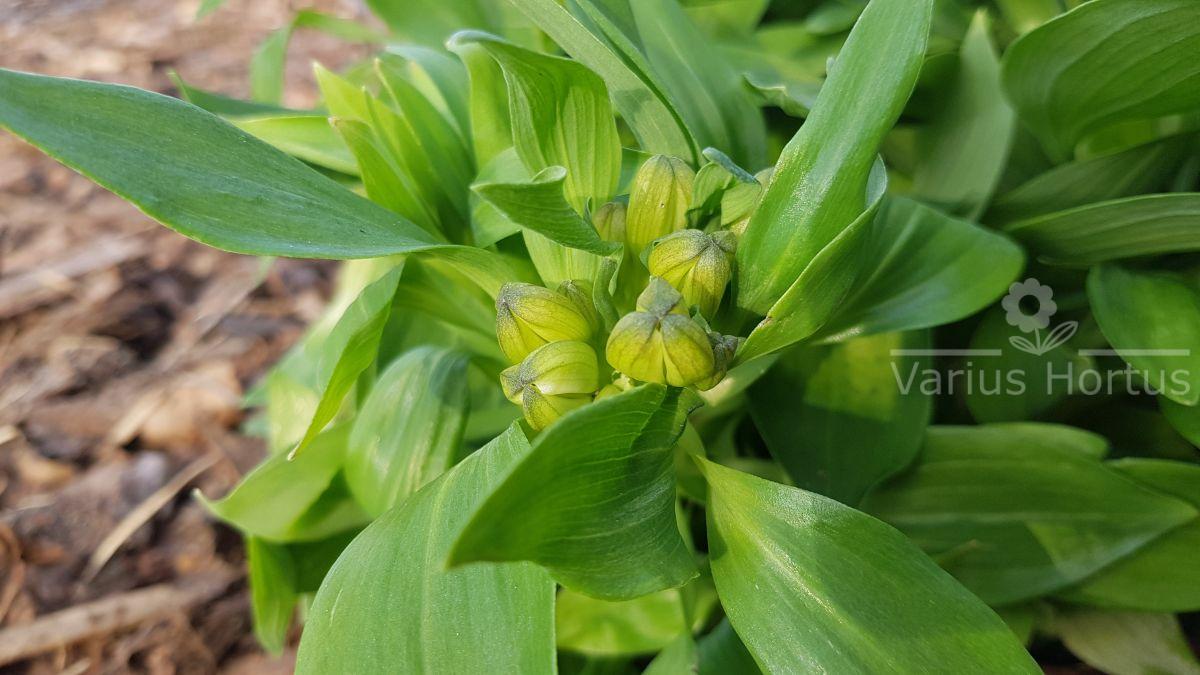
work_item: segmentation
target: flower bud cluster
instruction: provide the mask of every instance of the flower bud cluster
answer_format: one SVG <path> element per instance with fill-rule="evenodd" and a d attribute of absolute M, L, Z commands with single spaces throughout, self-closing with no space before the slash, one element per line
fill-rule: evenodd
<path fill-rule="evenodd" d="M 500 374 L 505 397 L 521 406 L 527 424 L 538 431 L 572 410 L 646 382 L 707 390 L 720 382 L 732 364 L 740 340 L 709 329 L 734 274 L 735 234 L 727 230 L 703 231 L 688 226 L 713 222 L 711 218 L 693 216 L 695 171 L 680 159 L 657 155 L 645 161 L 636 174 L 627 200 L 602 204 L 591 213 L 591 222 L 602 239 L 624 243 L 626 253 L 612 289 L 606 280 L 569 280 L 552 289 L 529 283 L 506 283 L 496 300 L 496 332 L 500 347 L 511 365 Z"/>

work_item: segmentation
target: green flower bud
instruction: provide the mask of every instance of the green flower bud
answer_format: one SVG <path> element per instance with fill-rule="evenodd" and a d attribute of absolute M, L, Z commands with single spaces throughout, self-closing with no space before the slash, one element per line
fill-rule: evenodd
<path fill-rule="evenodd" d="M 743 339 L 733 336 L 726 336 L 709 330 L 707 334 L 714 356 L 714 371 L 711 377 L 696 383 L 696 388 L 702 391 L 706 391 L 714 387 L 722 381 L 734 359 L 737 350 Z"/>
<path fill-rule="evenodd" d="M 625 240 L 632 255 L 637 258 L 649 244 L 660 237 L 685 228 L 687 224 L 687 213 L 691 206 L 695 172 L 680 159 L 663 155 L 657 155 L 645 161 L 636 173 L 631 190 L 627 215 Z"/>
<path fill-rule="evenodd" d="M 566 297 L 547 288 L 527 283 L 508 283 L 502 287 L 496 301 L 496 332 L 501 349 L 512 363 L 518 363 L 534 350 L 547 343 L 563 340 L 574 340 L 587 341 L 593 336 L 594 324 Z"/>
<path fill-rule="evenodd" d="M 568 299 L 587 320 L 593 334 L 599 331 L 602 323 L 600 315 L 592 298 L 592 283 L 581 280 L 565 280 L 558 287 L 557 292 Z"/>
<path fill-rule="evenodd" d="M 595 396 L 596 401 L 621 393 L 630 389 L 634 386 L 633 382 L 627 377 L 623 375 L 619 375 L 610 383 L 600 389 Z"/>
<path fill-rule="evenodd" d="M 546 396 L 535 390 L 530 390 L 522 400 L 522 410 L 524 418 L 535 431 L 539 431 L 545 428 L 562 416 L 575 409 L 590 403 L 593 399 L 591 395 L 580 395 Z"/>
<path fill-rule="evenodd" d="M 652 275 L 662 278 L 682 294 L 686 305 L 698 305 L 701 315 L 710 318 L 715 315 L 731 275 L 733 257 L 736 241 L 732 233 L 721 231 L 711 234 L 689 229 L 672 234 L 658 240 L 653 246 L 648 259 L 649 270 Z"/>
<path fill-rule="evenodd" d="M 618 202 L 609 202 L 604 204 L 592 214 L 592 222 L 601 238 L 607 241 L 624 242 L 626 233 L 626 220 L 627 210 L 625 204 Z"/>
<path fill-rule="evenodd" d="M 638 310 L 623 317 L 614 327 L 607 344 L 606 355 L 610 364 L 624 374 L 636 380 L 668 384 L 674 386 L 688 386 L 711 377 L 714 371 L 714 354 L 705 330 L 682 310 L 682 296 L 662 279 L 653 278 L 647 289 L 638 299 Z"/>
<path fill-rule="evenodd" d="M 543 428 L 566 412 L 590 401 L 598 386 L 599 372 L 596 354 L 588 344 L 577 341 L 560 341 L 546 344 L 533 351 L 518 365 L 510 367 L 501 373 L 501 382 L 506 398 L 521 406 L 528 422 L 535 429 Z"/>

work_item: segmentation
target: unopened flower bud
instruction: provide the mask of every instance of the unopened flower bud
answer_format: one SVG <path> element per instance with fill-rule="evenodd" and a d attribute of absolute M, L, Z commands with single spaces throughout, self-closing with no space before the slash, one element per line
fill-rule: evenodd
<path fill-rule="evenodd" d="M 632 185 L 626 222 L 626 241 L 629 250 L 636 258 L 652 242 L 660 237 L 685 228 L 687 224 L 687 213 L 691 205 L 695 172 L 680 159 L 663 155 L 657 155 L 645 161 L 637 171 Z"/>
<path fill-rule="evenodd" d="M 501 373 L 501 382 L 506 398 L 521 406 L 527 420 L 533 428 L 540 430 L 566 412 L 592 400 L 592 395 L 598 387 L 599 373 L 596 354 L 588 344 L 577 341 L 560 341 L 546 344 L 531 352 L 520 364 L 510 367 Z"/>
<path fill-rule="evenodd" d="M 648 259 L 648 265 L 651 275 L 662 278 L 682 294 L 685 304 L 698 306 L 701 314 L 707 318 L 714 316 L 731 276 L 732 263 L 736 240 L 732 233 L 722 231 L 711 234 L 691 229 L 687 229 L 667 236 L 655 242 Z"/>
<path fill-rule="evenodd" d="M 624 203 L 618 202 L 608 202 L 599 207 L 592 215 L 592 222 L 601 238 L 607 241 L 624 242 L 626 233 L 626 221 L 627 209 Z"/>
<path fill-rule="evenodd" d="M 682 310 L 683 297 L 662 279 L 652 278 L 649 286 L 638 299 L 638 311 L 627 314 L 614 327 L 607 344 L 606 355 L 610 364 L 628 377 L 641 381 L 661 383 L 682 387 L 710 378 L 714 371 L 714 354 L 705 330 Z"/>
<path fill-rule="evenodd" d="M 569 300 L 587 320 L 593 334 L 600 330 L 601 324 L 601 318 L 592 299 L 592 286 L 590 282 L 581 280 L 565 280 L 558 287 L 557 292 Z"/>
<path fill-rule="evenodd" d="M 524 283 L 508 283 L 502 287 L 496 301 L 497 316 L 496 331 L 501 350 L 512 363 L 518 363 L 534 350 L 547 343 L 563 340 L 577 340 L 586 341 L 592 337 L 594 324 L 564 295 L 540 286 Z"/>
<path fill-rule="evenodd" d="M 630 389 L 634 386 L 633 382 L 626 376 L 620 375 L 611 382 L 600 389 L 595 396 L 596 401 L 621 393 Z"/>
<path fill-rule="evenodd" d="M 710 377 L 696 383 L 696 388 L 702 391 L 707 391 L 721 382 L 727 373 L 730 366 L 732 364 L 741 340 L 734 336 L 726 336 L 709 330 L 707 334 L 713 352 L 714 360 L 714 372 Z"/>

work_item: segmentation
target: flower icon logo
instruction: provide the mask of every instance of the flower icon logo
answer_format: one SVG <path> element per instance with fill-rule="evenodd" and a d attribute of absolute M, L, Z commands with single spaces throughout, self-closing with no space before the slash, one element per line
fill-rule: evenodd
<path fill-rule="evenodd" d="M 1049 326 L 1051 317 L 1056 313 L 1058 308 L 1053 298 L 1053 289 L 1040 283 L 1037 279 L 1029 278 L 1021 282 L 1014 282 L 1000 304 L 1006 313 L 1006 321 L 1024 333 L 1034 333 L 1034 341 L 1022 336 L 1012 336 L 1008 339 L 1013 346 L 1027 353 L 1040 356 L 1063 344 L 1074 335 L 1078 327 L 1078 323 L 1073 321 L 1065 322 L 1057 326 L 1043 337 L 1041 331 Z M 1028 312 L 1036 302 L 1036 311 Z"/>

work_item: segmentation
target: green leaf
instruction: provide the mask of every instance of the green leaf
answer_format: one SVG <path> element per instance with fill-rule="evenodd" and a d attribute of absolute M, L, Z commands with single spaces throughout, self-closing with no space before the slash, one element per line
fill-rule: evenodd
<path fill-rule="evenodd" d="M 682 585 L 697 574 L 696 566 L 676 524 L 672 445 L 682 430 L 690 405 L 681 398 L 680 390 L 646 385 L 574 410 L 541 433 L 531 451 L 475 513 L 453 550 L 451 565 L 479 561 L 530 560 L 546 567 L 560 584 L 603 600 L 623 600 Z"/>
<path fill-rule="evenodd" d="M 690 634 L 684 634 L 677 637 L 662 649 L 645 669 L 642 675 L 686 675 L 699 672 L 699 657 L 696 644 Z"/>
<path fill-rule="evenodd" d="M 484 47 L 468 40 L 461 40 L 456 36 L 449 41 L 447 47 L 456 53 L 467 69 L 469 81 L 470 134 L 477 166 L 485 167 L 497 160 L 498 156 L 512 146 L 512 131 L 509 113 L 507 88 L 502 70 Z"/>
<path fill-rule="evenodd" d="M 182 99 L 209 112 L 226 117 L 249 116 L 279 116 L 291 114 L 308 115 L 310 111 L 294 110 L 274 105 L 238 99 L 188 85 L 176 72 L 172 71 L 168 73 Z"/>
<path fill-rule="evenodd" d="M 223 250 L 256 255 L 329 258 L 372 257 L 444 247 L 412 223 L 352 193 L 307 166 L 200 109 L 176 99 L 133 88 L 0 70 L 0 124 L 56 159 L 136 205 L 149 216 L 187 236 Z"/>
<path fill-rule="evenodd" d="M 326 117 L 319 115 L 288 115 L 286 116 L 239 118 L 232 121 L 235 126 L 287 153 L 304 161 L 348 174 L 358 175 L 358 166 L 346 145 L 338 136 Z"/>
<path fill-rule="evenodd" d="M 919 350 L 931 347 L 928 332 L 904 334 L 896 333 L 849 340 L 837 345 L 795 348 L 749 390 L 749 410 L 773 457 L 782 464 L 797 487 L 824 495 L 849 505 L 856 505 L 872 486 L 906 467 L 917 455 L 931 414 L 932 398 L 913 385 L 905 392 L 902 382 L 920 381 L 919 371 L 931 367 L 930 358 L 895 354 L 896 350 Z"/>
<path fill-rule="evenodd" d="M 1072 584 L 1130 554 L 1197 515 L 1197 511 L 1186 503 L 1147 489 L 1098 462 L 1093 449 L 1104 442 L 1096 436 L 1069 427 L 1031 424 L 999 424 L 976 427 L 930 427 L 920 460 L 912 471 L 870 493 L 864 509 L 899 528 L 978 596 L 991 605 L 1005 605 L 1051 593 Z"/>
<path fill-rule="evenodd" d="M 295 606 L 298 599 L 295 563 L 286 547 L 264 541 L 251 535 L 245 539 L 246 554 L 251 594 L 251 606 L 255 636 L 266 651 L 273 655 L 279 655 L 285 646 L 287 633 L 291 626 Z"/>
<path fill-rule="evenodd" d="M 628 600 L 613 602 L 597 599 L 566 589 L 559 592 L 556 599 L 556 636 L 559 649 L 597 656 L 631 655 L 652 653 L 665 648 L 678 637 L 700 627 L 715 604 L 716 597 L 710 587 L 696 586 L 700 593 L 692 600 L 691 621 L 685 607 L 684 590 L 670 589 Z"/>
<path fill-rule="evenodd" d="M 1200 249 L 1200 194 L 1163 194 L 1139 196 L 1087 205 L 1024 220 L 1005 226 L 1004 230 L 1027 246 L 1040 258 L 1048 263 L 1083 266 L 1108 261 L 1158 254 L 1195 251 Z"/>
<path fill-rule="evenodd" d="M 1200 448 L 1200 407 L 1182 405 L 1159 395 L 1157 399 L 1162 413 L 1172 428 L 1189 443 L 1195 447 Z"/>
<path fill-rule="evenodd" d="M 989 224 L 998 225 L 1099 202 L 1158 191 L 1165 187 L 1178 168 L 1187 146 L 1178 136 L 1138 146 L 1121 152 L 1064 164 L 1032 178 L 994 200 L 983 220 Z"/>
<path fill-rule="evenodd" d="M 1001 620 L 895 530 L 869 516 L 819 495 L 774 483 L 698 459 L 710 486 L 708 518 L 709 543 L 713 576 L 727 616 L 765 672 L 930 672 L 1039 672 L 1032 659 Z"/>
<path fill-rule="evenodd" d="M 1175 617 L 1169 614 L 1160 614 L 1087 610 L 1068 610 L 1055 617 L 1052 626 L 1068 648 L 1085 663 L 1111 675 L 1200 675 L 1200 667 Z"/>
<path fill-rule="evenodd" d="M 499 28 L 498 21 L 500 17 L 497 4 L 486 0 L 457 0 L 450 2 L 439 0 L 366 0 L 373 14 L 381 19 L 400 37 L 406 41 L 439 48 L 453 32 L 469 28 L 492 30 Z"/>
<path fill-rule="evenodd" d="M 958 72 L 943 94 L 944 100 L 932 119 L 918 130 L 916 140 L 918 161 L 913 178 L 913 195 L 952 213 L 975 218 L 988 203 L 1005 167 L 1015 127 L 1015 114 L 1005 98 L 1001 85 L 999 59 L 989 34 L 990 22 L 985 10 L 978 10 L 963 41 L 959 57 Z"/>
<path fill-rule="evenodd" d="M 225 497 L 213 503 L 198 493 L 197 497 L 213 515 L 254 538 L 278 542 L 319 539 L 362 522 L 365 516 L 348 520 L 323 519 L 329 512 L 323 507 L 337 501 L 332 487 L 345 455 L 349 428 L 341 425 L 319 435 L 304 454 L 290 462 L 284 454 L 272 455 L 252 471 Z M 323 521 L 328 527 L 314 527 Z"/>
<path fill-rule="evenodd" d="M 766 164 L 766 133 L 762 115 L 750 99 L 741 76 L 728 62 L 719 50 L 712 49 L 708 39 L 691 20 L 675 0 L 637 0 L 628 3 L 648 62 L 663 82 L 673 102 L 701 147 L 717 147 L 738 161 L 757 170 Z"/>
<path fill-rule="evenodd" d="M 730 624 L 728 618 L 724 618 L 706 635 L 697 640 L 699 667 L 699 675 L 757 675 L 761 672 L 751 655 Z"/>
<path fill-rule="evenodd" d="M 876 162 L 868 189 L 869 202 L 866 209 L 813 259 L 787 291 L 770 309 L 766 318 L 755 327 L 736 355 L 738 363 L 760 357 L 815 336 L 842 307 L 857 278 L 865 248 L 869 244 L 875 218 L 886 191 L 887 177 L 882 162 Z M 746 282 L 745 267 L 739 266 L 739 288 Z"/>
<path fill-rule="evenodd" d="M 299 674 L 341 672 L 365 673 L 424 672 L 470 673 L 499 672 L 554 673 L 555 659 L 553 628 L 554 583 L 544 571 L 529 563 L 480 564 L 447 570 L 444 563 L 456 535 L 491 490 L 530 449 L 519 428 L 515 426 L 374 522 L 349 545 L 330 571 L 314 601 L 299 648 L 297 670 Z"/>
<path fill-rule="evenodd" d="M 482 33 L 459 33 L 454 40 L 459 43 L 470 41 L 479 44 L 498 62 L 505 74 L 514 142 L 519 156 L 532 174 L 554 166 L 566 167 L 564 192 L 569 205 L 582 214 L 589 203 L 597 206 L 609 200 L 616 190 L 621 169 L 621 147 L 606 86 L 601 78 L 578 62 L 530 51 Z"/>
<path fill-rule="evenodd" d="M 831 338 L 926 328 L 953 322 L 975 313 L 1003 295 L 1024 265 L 1023 251 L 1007 237 L 965 221 L 950 217 L 904 197 L 887 197 L 874 221 L 870 242 L 862 255 L 874 265 L 865 277 L 859 280 L 819 335 Z"/>
<path fill-rule="evenodd" d="M 1093 606 L 1140 611 L 1163 612 L 1180 612 L 1200 610 L 1200 568 L 1195 563 L 1196 552 L 1200 550 L 1200 520 L 1194 520 L 1170 532 L 1130 556 L 1101 570 L 1078 585 L 1058 594 L 1060 598 Z M 1110 467 L 1149 488 L 1174 497 L 1200 508 L 1200 466 L 1165 460 L 1132 458 L 1112 461 Z"/>
<path fill-rule="evenodd" d="M 933 0 L 872 0 L 852 31 L 806 122 L 785 148 L 762 201 L 738 246 L 739 277 L 738 306 L 765 315 L 827 247 L 852 225 L 872 200 L 865 198 L 879 145 L 898 117 L 915 84 L 923 60 L 931 19 Z M 853 276 L 862 261 L 847 259 L 842 274 Z"/>
<path fill-rule="evenodd" d="M 332 125 L 353 154 L 357 165 L 356 173 L 361 175 L 366 193 L 371 200 L 412 221 L 434 237 L 440 237 L 439 219 L 434 209 L 424 201 L 408 174 L 393 161 L 389 150 L 378 139 L 369 125 L 359 120 L 336 118 L 331 118 Z"/>
<path fill-rule="evenodd" d="M 1061 13 L 1063 9 L 1061 0 L 997 0 L 996 3 L 1008 24 L 1016 33 L 1021 34 L 1032 30 Z"/>
<path fill-rule="evenodd" d="M 287 52 L 293 30 L 293 23 L 289 24 L 272 32 L 259 46 L 253 54 L 250 65 L 250 87 L 253 100 L 263 103 L 277 105 L 281 103 L 284 86 L 284 72 Z"/>
<path fill-rule="evenodd" d="M 1099 265 L 1090 272 L 1087 285 L 1089 301 L 1100 329 L 1119 355 L 1134 368 L 1147 387 L 1178 403 L 1191 406 L 1200 402 L 1200 293 L 1189 283 L 1169 273 L 1132 271 L 1115 265 Z"/>
<path fill-rule="evenodd" d="M 306 430 L 291 455 L 297 455 L 334 419 L 346 395 L 350 392 L 359 376 L 375 361 L 381 338 L 403 270 L 402 263 L 365 288 L 362 292 L 346 309 L 322 344 L 313 377 L 319 399 Z"/>
<path fill-rule="evenodd" d="M 982 422 L 1005 422 L 1044 418 L 1069 395 L 1080 392 L 1082 373 L 1095 370 L 1094 359 L 1080 354 L 1070 340 L 1041 354 L 1016 347 L 1011 341 L 1019 336 L 1027 340 L 1038 336 L 1025 336 L 1007 320 L 1007 311 L 1002 307 L 996 307 L 984 315 L 970 338 L 969 349 L 978 351 L 979 357 L 967 357 L 964 370 L 969 375 L 972 384 L 965 388 L 965 402 L 975 420 Z"/>
<path fill-rule="evenodd" d="M 356 498 L 368 513 L 377 517 L 452 467 L 459 454 L 468 412 L 467 361 L 464 355 L 445 349 L 428 346 L 413 349 L 398 358 L 380 375 L 354 421 L 346 461 L 347 482 Z"/>
<path fill-rule="evenodd" d="M 1191 0 L 1093 0 L 1023 36 L 1009 48 L 1004 59 L 1004 85 L 1023 122 L 1036 134 L 1053 159 L 1060 161 L 1069 158 L 1076 144 L 1088 134 L 1119 122 L 1189 111 L 1200 105 L 1200 68 L 1193 56 L 1200 47 L 1200 6 Z"/>
<path fill-rule="evenodd" d="M 528 182 L 516 183 L 477 183 L 471 187 L 474 191 L 494 206 L 507 218 L 523 227 L 538 233 L 561 245 L 599 255 L 607 255 L 620 248 L 619 244 L 601 239 L 594 226 L 585 220 L 569 205 L 564 197 L 564 182 L 568 173 L 562 166 L 551 166 L 539 172 Z"/>
<path fill-rule="evenodd" d="M 619 52 L 611 44 L 609 36 L 593 33 L 556 0 L 512 0 L 513 4 L 532 22 L 574 58 L 603 79 L 612 95 L 615 106 L 638 139 L 640 148 L 646 152 L 695 159 L 698 148 L 680 117 L 647 70 L 644 63 L 638 64 L 631 44 Z"/>

